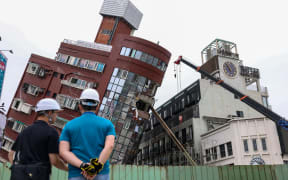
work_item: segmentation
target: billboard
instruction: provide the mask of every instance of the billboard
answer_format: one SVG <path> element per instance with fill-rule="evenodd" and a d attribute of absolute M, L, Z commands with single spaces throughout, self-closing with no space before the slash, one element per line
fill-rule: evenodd
<path fill-rule="evenodd" d="M 3 87 L 4 77 L 6 68 L 7 58 L 0 50 L 0 99 L 1 97 Z"/>

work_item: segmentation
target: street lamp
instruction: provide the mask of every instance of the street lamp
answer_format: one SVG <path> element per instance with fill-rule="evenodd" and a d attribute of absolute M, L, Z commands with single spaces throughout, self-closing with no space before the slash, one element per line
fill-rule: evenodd
<path fill-rule="evenodd" d="M 0 50 L 1 51 L 7 51 L 11 53 L 12 54 L 13 54 L 13 50 Z"/>

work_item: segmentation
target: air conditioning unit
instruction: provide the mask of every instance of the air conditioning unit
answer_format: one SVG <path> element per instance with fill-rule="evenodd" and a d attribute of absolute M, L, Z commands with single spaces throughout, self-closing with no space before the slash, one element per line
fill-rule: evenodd
<path fill-rule="evenodd" d="M 56 99 L 56 101 L 61 105 L 59 106 L 63 107 L 64 101 L 65 99 L 63 95 L 59 94 L 57 94 Z"/>
<path fill-rule="evenodd" d="M 45 77 L 45 69 L 43 68 L 39 68 L 38 75 L 40 77 Z"/>
<path fill-rule="evenodd" d="M 33 107 L 29 104 L 25 103 L 21 106 L 21 111 L 26 114 L 31 114 L 32 108 Z"/>
<path fill-rule="evenodd" d="M 98 83 L 96 82 L 94 82 L 92 87 L 95 88 L 99 87 L 98 86 Z"/>
<path fill-rule="evenodd" d="M 29 64 L 26 71 L 27 72 L 31 74 L 37 74 L 39 69 L 39 65 L 35 63 L 29 63 Z"/>

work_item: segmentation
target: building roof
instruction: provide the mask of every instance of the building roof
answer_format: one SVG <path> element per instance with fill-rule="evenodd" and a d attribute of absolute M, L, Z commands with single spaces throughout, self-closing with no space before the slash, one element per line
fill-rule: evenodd
<path fill-rule="evenodd" d="M 184 89 L 179 92 L 171 98 L 165 102 L 156 109 L 156 111 L 160 111 L 162 107 L 165 107 L 169 104 L 174 100 L 174 98 L 176 99 L 183 95 L 185 91 L 189 91 L 190 90 L 196 86 L 200 83 L 199 80 L 199 79 L 197 80 Z"/>
<path fill-rule="evenodd" d="M 143 15 L 129 0 L 104 0 L 103 4 L 100 11 L 100 14 L 103 15 L 113 16 L 120 17 L 127 21 L 134 29 L 138 29 Z"/>

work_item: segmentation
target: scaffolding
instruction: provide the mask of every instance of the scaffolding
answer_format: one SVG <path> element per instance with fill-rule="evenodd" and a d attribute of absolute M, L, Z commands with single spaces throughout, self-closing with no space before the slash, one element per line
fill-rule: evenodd
<path fill-rule="evenodd" d="M 237 60 L 239 60 L 239 55 L 237 50 L 237 46 L 235 43 L 228 41 L 220 39 L 216 39 L 213 41 L 201 51 L 202 64 L 203 64 L 213 57 L 219 55 L 217 56 L 222 56 L 231 58 Z"/>

